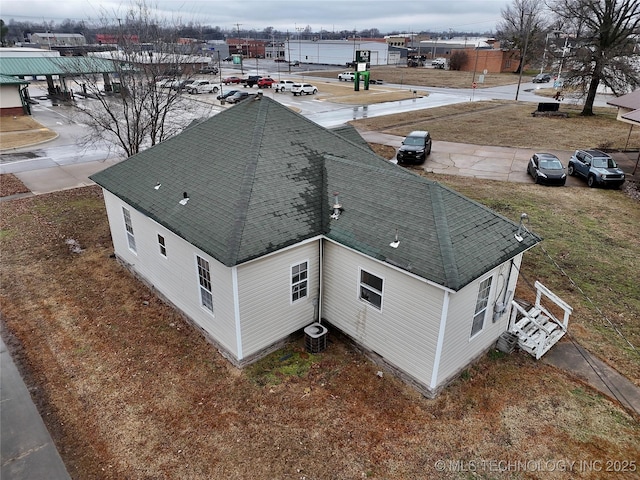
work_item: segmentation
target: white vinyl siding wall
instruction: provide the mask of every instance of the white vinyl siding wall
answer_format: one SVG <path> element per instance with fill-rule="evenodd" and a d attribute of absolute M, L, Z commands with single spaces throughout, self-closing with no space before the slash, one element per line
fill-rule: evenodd
<path fill-rule="evenodd" d="M 342 246 L 326 241 L 324 249 L 323 318 L 340 329 L 362 345 L 378 354 L 391 364 L 403 370 L 424 384 L 429 386 L 433 366 L 440 322 L 440 314 L 444 299 L 444 291 Z M 361 268 L 383 279 L 383 309 L 379 310 L 359 299 L 359 276 Z"/>
<path fill-rule="evenodd" d="M 451 296 L 443 344 L 442 354 L 438 372 L 438 385 L 464 369 L 474 359 L 487 350 L 508 327 L 510 309 L 506 311 L 495 323 L 493 319 L 493 310 L 496 300 L 502 301 L 503 287 L 512 292 L 508 300 L 509 306 L 515 290 L 520 262 L 522 258 L 522 254 L 514 259 L 515 266 L 509 275 L 511 267 L 511 262 L 506 262 L 492 271 L 473 282 Z M 490 275 L 493 279 L 483 329 L 471 338 L 471 331 L 480 283 Z M 504 285 L 509 276 L 509 285 Z"/>
<path fill-rule="evenodd" d="M 243 353 L 245 357 L 257 352 L 314 322 L 315 302 L 318 296 L 319 258 L 319 239 L 237 267 L 238 273 L 238 291 L 240 311 Z M 291 266 L 308 260 L 308 273 L 307 296 L 291 303 Z"/>
<path fill-rule="evenodd" d="M 103 190 L 115 253 L 164 297 L 206 331 L 229 352 L 237 356 L 237 344 L 236 339 L 231 270 L 188 243 L 181 238 L 126 204 L 107 191 Z M 201 307 L 200 290 L 196 259 L 196 254 L 209 262 L 212 285 L 214 314 Z M 129 209 L 136 236 L 137 255 L 128 249 L 122 207 Z M 158 234 L 164 237 L 167 251 L 167 258 L 161 255 L 158 245 Z"/>

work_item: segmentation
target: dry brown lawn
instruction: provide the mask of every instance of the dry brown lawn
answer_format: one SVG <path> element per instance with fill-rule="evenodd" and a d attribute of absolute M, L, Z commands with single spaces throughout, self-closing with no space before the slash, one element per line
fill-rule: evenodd
<path fill-rule="evenodd" d="M 494 351 L 467 370 L 435 400 L 427 400 L 386 372 L 380 379 L 377 367 L 331 332 L 329 348 L 319 355 L 306 354 L 299 340 L 242 372 L 232 367 L 200 334 L 115 261 L 100 188 L 89 187 L 1 203 L 0 248 L 2 252 L 1 289 L 3 332 L 73 479 L 354 479 L 525 478 L 530 479 L 603 478 L 603 471 L 589 468 L 569 474 L 558 470 L 572 461 L 607 467 L 607 461 L 636 461 L 640 456 L 639 423 L 616 404 L 565 373 L 520 352 L 506 356 Z M 592 200 L 576 199 L 564 191 L 554 203 L 545 188 L 521 184 L 514 199 L 513 185 L 475 180 L 450 178 L 446 182 L 510 215 L 524 204 L 539 205 L 540 212 L 555 204 L 554 218 L 581 204 L 580 221 L 623 217 L 630 224 L 639 222 L 637 206 L 618 192 L 603 192 L 610 205 L 604 213 L 592 199 L 594 190 L 579 189 Z M 624 368 L 637 370 L 638 359 L 616 347 L 615 335 L 581 301 L 574 290 L 564 286 L 560 295 L 579 309 L 571 329 L 575 336 L 591 339 Z M 637 273 L 640 245 L 624 223 L 604 222 L 597 234 L 613 236 L 616 243 L 629 243 L 628 267 L 619 274 Z M 632 327 L 640 306 L 631 302 L 625 315 L 614 317 L 620 328 L 638 338 L 638 326 Z M 602 287 L 619 281 L 588 275 L 596 290 L 617 305 Z M 523 274 L 539 279 L 540 258 L 522 265 Z M 564 254 L 571 274 L 584 270 L 567 250 Z M 568 235 L 560 232 L 554 236 L 556 243 Z M 615 478 L 634 478 L 631 473 L 620 473 Z M 544 222 L 535 229 L 545 237 Z M 603 215 L 617 209 L 618 216 Z M 70 248 L 75 241 L 82 252 Z M 625 313 L 624 304 L 614 310 Z"/>
<path fill-rule="evenodd" d="M 640 129 L 630 130 L 628 125 L 616 120 L 616 110 L 611 108 L 596 107 L 594 116 L 585 117 L 580 115 L 581 107 L 566 105 L 562 105 L 561 110 L 568 113 L 568 118 L 535 117 L 530 114 L 536 109 L 530 104 L 523 104 L 510 101 L 489 101 L 487 102 L 472 102 L 415 111 L 409 115 L 405 113 L 365 119 L 350 122 L 359 129 L 376 131 L 403 136 L 407 135 L 411 130 L 428 130 L 435 140 L 483 145 L 560 150 L 572 150 L 578 148 L 606 148 L 621 149 L 640 145 Z"/>
<path fill-rule="evenodd" d="M 30 191 L 15 175 L 11 174 L 0 174 L 0 197 L 5 197 L 17 194 L 23 193 L 27 193 Z"/>
<path fill-rule="evenodd" d="M 404 66 L 372 66 L 371 71 L 371 78 L 383 80 L 383 82 L 404 85 L 431 87 L 464 88 L 471 88 L 473 81 L 473 72 L 464 72 L 426 68 L 411 68 Z M 479 77 L 476 72 L 477 89 L 518 83 L 518 76 L 512 73 L 490 74 L 485 75 L 483 83 L 479 83 Z M 341 69 L 310 72 L 310 76 L 336 79 L 338 74 L 349 69 Z"/>
<path fill-rule="evenodd" d="M 24 115 L 25 116 L 7 117 L 0 117 L 0 150 L 5 150 L 20 147 L 53 139 L 58 135 L 55 132 L 45 127 L 31 117 Z"/>

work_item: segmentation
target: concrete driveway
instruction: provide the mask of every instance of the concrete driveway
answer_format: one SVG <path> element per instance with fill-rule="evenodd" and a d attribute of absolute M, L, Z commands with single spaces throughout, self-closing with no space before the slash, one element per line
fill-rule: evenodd
<path fill-rule="evenodd" d="M 467 176 L 477 178 L 528 183 L 532 183 L 532 179 L 526 172 L 528 161 L 536 150 L 532 149 L 488 146 L 439 141 L 433 140 L 431 153 L 423 165 L 424 170 L 430 173 Z M 391 146 L 398 149 L 404 137 L 369 131 L 360 131 L 360 133 L 367 142 Z M 565 166 L 573 152 L 555 150 L 546 152 L 558 156 Z M 584 182 L 578 179 L 570 177 L 567 180 L 567 185 L 583 186 Z"/>

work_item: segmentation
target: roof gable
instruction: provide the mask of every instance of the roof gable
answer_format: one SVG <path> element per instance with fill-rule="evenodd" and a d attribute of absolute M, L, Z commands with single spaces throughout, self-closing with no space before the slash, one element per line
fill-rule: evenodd
<path fill-rule="evenodd" d="M 322 235 L 372 257 L 394 265 L 443 286 L 457 290 L 492 268 L 537 243 L 539 238 L 529 234 L 521 244 L 514 237 L 517 225 L 467 198 L 377 156 L 351 133 L 346 133 L 353 141 L 320 126 L 273 100 L 259 95 L 255 100 L 246 100 L 162 143 L 92 176 L 93 181 L 228 266 L 240 264 L 316 236 Z M 344 209 L 338 219 L 329 218 L 336 191 Z M 400 243 L 397 248 L 390 247 L 397 230 Z M 186 193 L 189 199 L 184 206 L 180 202 Z"/>

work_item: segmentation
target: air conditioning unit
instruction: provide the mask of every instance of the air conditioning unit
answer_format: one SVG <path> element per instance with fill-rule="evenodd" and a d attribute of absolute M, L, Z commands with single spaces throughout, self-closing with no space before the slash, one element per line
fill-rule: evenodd
<path fill-rule="evenodd" d="M 324 351 L 327 345 L 328 329 L 319 323 L 317 322 L 304 328 L 305 338 L 305 348 L 310 353 L 318 353 Z"/>

